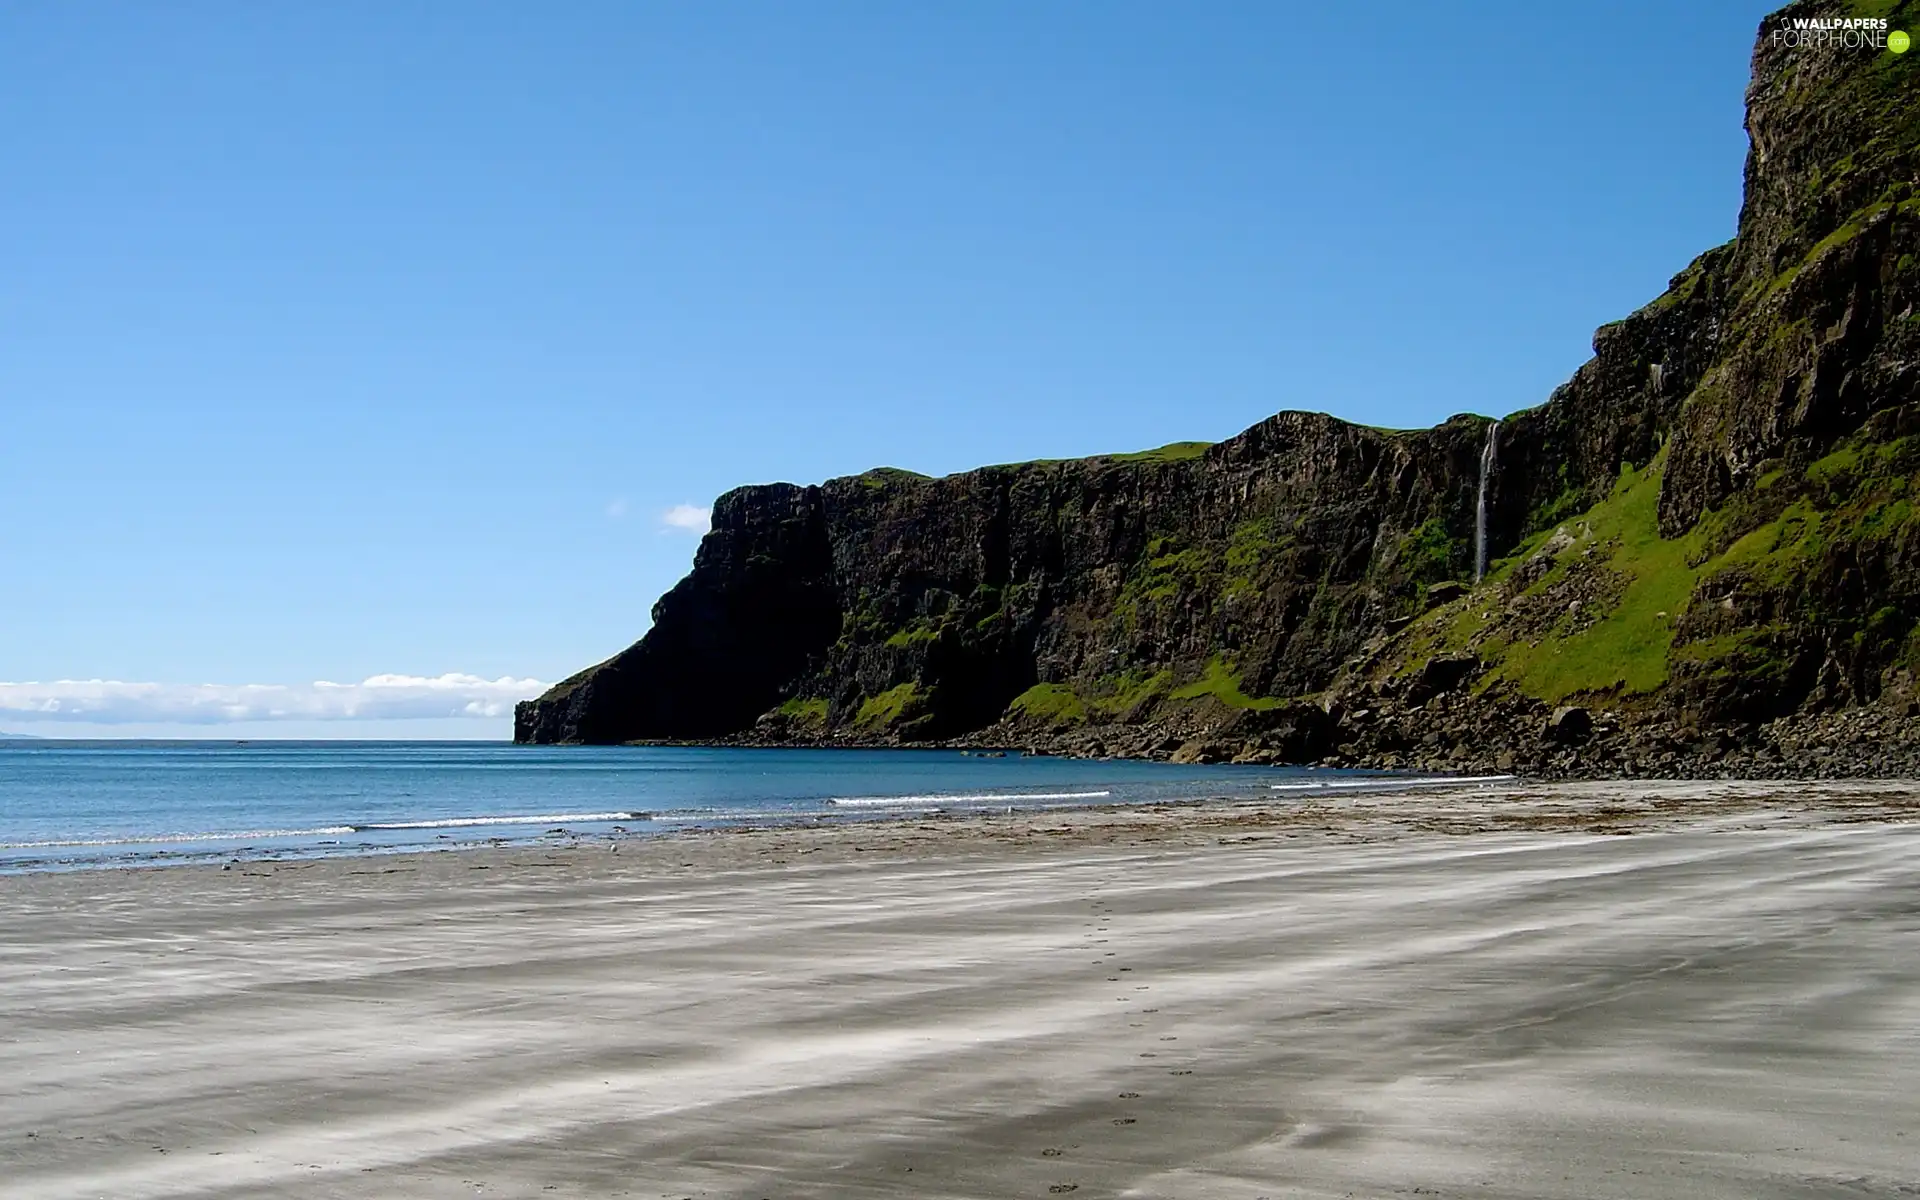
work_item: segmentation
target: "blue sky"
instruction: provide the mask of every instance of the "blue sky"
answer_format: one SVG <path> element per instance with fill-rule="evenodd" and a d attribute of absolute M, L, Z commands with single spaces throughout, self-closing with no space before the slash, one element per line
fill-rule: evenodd
<path fill-rule="evenodd" d="M 0 730 L 57 733 L 505 736 L 510 693 L 572 673 L 638 637 L 653 599 L 686 570 L 697 536 L 663 517 L 744 482 L 821 479 L 887 463 L 925 472 L 1222 438 L 1284 407 L 1403 427 L 1536 405 L 1588 356 L 1591 329 L 1646 302 L 1695 254 L 1733 234 L 1744 145 L 1741 98 L 1762 3 L 1619 3 L 1585 28 L 1541 18 L 1538 4 L 1403 6 L 1392 12 L 1272 3 L 578 3 L 19 4 L 0 12 L 0 494 L 0 682 Z M 159 690 L 79 693 L 60 680 L 147 683 Z"/>

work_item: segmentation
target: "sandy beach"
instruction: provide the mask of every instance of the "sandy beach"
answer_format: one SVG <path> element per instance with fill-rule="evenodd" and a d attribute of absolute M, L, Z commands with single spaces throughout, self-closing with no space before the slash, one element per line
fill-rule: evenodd
<path fill-rule="evenodd" d="M 19 876 L 0 879 L 0 1193 L 10 1197 L 1153 1197 L 1884 1197 L 1920 1195 L 1920 788 L 1909 784 L 1522 784 L 1460 792 L 936 819 L 346 860 Z"/>

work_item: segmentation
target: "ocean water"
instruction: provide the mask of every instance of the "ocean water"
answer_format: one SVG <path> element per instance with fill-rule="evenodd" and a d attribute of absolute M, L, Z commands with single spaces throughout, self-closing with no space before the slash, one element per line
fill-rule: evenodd
<path fill-rule="evenodd" d="M 760 750 L 642 747 L 527 747 L 501 743 L 20 741 L 0 744 L 0 871 L 375 853 L 487 843 L 520 843 L 748 822 L 858 820 L 929 812 L 1147 802 L 1199 797 L 1263 796 L 1331 787 L 1376 786 L 1396 778 L 1373 773 L 1241 766 L 1196 766 L 1018 756 L 994 758 L 937 750 Z"/>

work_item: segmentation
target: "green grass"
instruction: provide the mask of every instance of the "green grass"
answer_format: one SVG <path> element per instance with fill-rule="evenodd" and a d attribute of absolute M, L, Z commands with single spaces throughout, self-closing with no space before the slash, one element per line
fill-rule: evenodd
<path fill-rule="evenodd" d="M 1169 694 L 1170 699 L 1188 701 L 1211 698 L 1230 708 L 1263 710 L 1279 707 L 1286 701 L 1271 697 L 1249 697 L 1243 692 L 1239 674 L 1224 656 L 1217 655 L 1209 660 L 1199 679 L 1173 689 Z"/>
<path fill-rule="evenodd" d="M 1706 256 L 1702 255 L 1689 264 L 1682 272 L 1671 280 L 1668 289 L 1646 307 L 1657 311 L 1668 309 L 1692 299 L 1708 273 L 1706 269 Z"/>
<path fill-rule="evenodd" d="M 1808 466 L 1804 475 L 1810 482 L 1828 484 L 1856 474 L 1861 464 L 1859 448 L 1853 445 L 1844 445 Z"/>
<path fill-rule="evenodd" d="M 1143 451 L 1115 454 L 1104 456 L 1114 461 L 1139 462 L 1166 462 L 1183 461 L 1200 457 L 1214 444 L 1202 441 L 1182 441 Z"/>
<path fill-rule="evenodd" d="M 1644 693 L 1667 682 L 1674 625 L 1701 573 L 1689 564 L 1689 554 L 1698 549 L 1699 535 L 1669 541 L 1658 535 L 1657 508 L 1663 458 L 1642 470 L 1625 469 L 1609 497 L 1573 524 L 1584 525 L 1590 533 L 1560 551 L 1551 570 L 1527 590 L 1531 594 L 1545 593 L 1566 577 L 1589 547 L 1625 584 L 1618 600 L 1599 621 L 1577 632 L 1541 637 L 1537 643 L 1496 641 L 1482 648 L 1482 655 L 1496 660 L 1498 673 L 1528 695 L 1553 703 L 1580 692 Z M 1478 615 L 1490 601 L 1470 601 L 1466 607 Z M 1517 556 L 1503 563 L 1503 576 L 1517 564 Z"/>
<path fill-rule="evenodd" d="M 1729 568 L 1743 568 L 1745 574 L 1762 582 L 1781 584 L 1798 575 L 1810 558 L 1824 547 L 1827 515 L 1803 498 L 1794 502 L 1776 518 L 1752 529 L 1733 542 L 1713 563 L 1714 575 Z"/>
<path fill-rule="evenodd" d="M 1105 677 L 1100 681 L 1093 707 L 1103 713 L 1118 717 L 1143 704 L 1167 693 L 1172 688 L 1173 672 L 1167 668 L 1149 672 L 1136 669 Z"/>
<path fill-rule="evenodd" d="M 1086 721 L 1089 711 L 1086 703 L 1070 685 L 1057 683 L 1041 683 L 1029 688 L 1010 703 L 1008 710 L 1011 715 L 1041 722 L 1054 727 L 1076 725 Z"/>
<path fill-rule="evenodd" d="M 1456 564 L 1462 551 L 1462 544 L 1451 537 L 1440 517 L 1433 517 L 1400 539 L 1396 546 L 1391 563 L 1393 570 L 1410 584 L 1418 586 L 1439 582 L 1454 577 Z"/>
<path fill-rule="evenodd" d="M 1141 594 L 1149 600 L 1165 600 L 1174 598 L 1186 585 L 1199 583 L 1213 568 L 1213 557 L 1207 550 L 1197 548 L 1177 551 L 1150 558 L 1146 563 L 1141 582 Z"/>
<path fill-rule="evenodd" d="M 1875 201 L 1854 212 L 1843 223 L 1817 242 L 1798 260 L 1781 271 L 1766 285 L 1766 295 L 1773 295 L 1788 287 L 1805 268 L 1833 249 L 1859 236 L 1874 219 L 1890 209 L 1909 216 L 1920 212 L 1920 200 L 1894 198 L 1890 196 Z"/>
<path fill-rule="evenodd" d="M 1851 439 L 1807 467 L 1804 477 L 1811 483 L 1819 485 L 1838 502 L 1843 502 L 1864 483 L 1875 483 L 1904 486 L 1906 478 L 1920 462 L 1920 455 L 1915 455 L 1920 441 L 1911 436 L 1884 441 L 1872 441 L 1863 436 Z"/>
<path fill-rule="evenodd" d="M 870 489 L 881 489 L 891 484 L 925 481 L 932 477 L 905 469 L 890 467 L 876 467 L 856 476 L 862 484 Z"/>
<path fill-rule="evenodd" d="M 896 631 L 885 639 L 885 645 L 896 648 L 909 648 L 937 642 L 942 635 L 944 626 L 922 620 L 915 622 L 904 629 Z"/>
<path fill-rule="evenodd" d="M 1765 694 L 1780 689 L 1791 669 L 1791 664 L 1771 646 L 1772 627 L 1754 627 L 1694 642 L 1675 648 L 1674 661 L 1691 663 L 1706 678 L 1738 679 L 1743 688 Z"/>
<path fill-rule="evenodd" d="M 900 723 L 920 706 L 924 698 L 916 682 L 906 682 L 863 701 L 852 724 L 858 728 L 872 730 L 889 728 Z"/>
<path fill-rule="evenodd" d="M 1041 721 L 1057 728 L 1092 722 L 1118 720 L 1140 706 L 1160 698 L 1187 703 L 1212 699 L 1229 708 L 1264 710 L 1282 706 L 1287 702 L 1279 698 L 1246 696 L 1231 662 L 1221 655 L 1209 660 L 1199 677 L 1176 688 L 1172 669 L 1147 670 L 1137 669 L 1105 677 L 1085 690 L 1063 683 L 1036 684 L 1014 699 L 1007 708 L 1009 716 Z"/>
<path fill-rule="evenodd" d="M 1556 466 L 1556 477 L 1561 488 L 1555 495 L 1534 505 L 1527 514 L 1524 529 L 1531 531 L 1547 530 L 1582 511 L 1582 491 L 1569 480 L 1569 463 L 1563 458 Z"/>
<path fill-rule="evenodd" d="M 1411 628 L 1396 659 L 1396 674 L 1407 674 L 1435 654 L 1471 649 L 1493 666 L 1481 686 L 1504 680 L 1521 693 L 1552 704 L 1582 694 L 1644 695 L 1667 683 L 1677 662 L 1760 689 L 1779 685 L 1788 667 L 1774 647 L 1792 622 L 1821 624 L 1830 631 L 1882 649 L 1904 645 L 1911 636 L 1905 616 L 1890 607 L 1870 618 L 1820 609 L 1822 590 L 1804 585 L 1837 562 L 1902 561 L 1901 547 L 1920 541 L 1920 514 L 1914 503 L 1920 438 L 1881 439 L 1864 430 L 1797 474 L 1784 466 L 1767 470 L 1754 488 L 1704 516 L 1685 536 L 1668 540 L 1658 534 L 1657 509 L 1665 454 L 1643 469 L 1624 468 L 1608 498 L 1557 528 L 1571 535 L 1539 578 L 1510 600 L 1506 594 L 1513 572 L 1544 547 L 1557 530 L 1543 529 L 1511 555 L 1492 564 L 1485 582 L 1467 601 L 1428 613 Z M 1675 627 L 1688 606 L 1722 594 L 1750 594 L 1758 588 L 1786 607 L 1777 621 L 1675 646 Z M 1541 619 L 1541 603 L 1561 604 L 1559 588 L 1577 572 L 1591 572 L 1607 611 L 1584 628 L 1570 615 L 1546 611 L 1547 627 L 1508 619 L 1506 605 Z"/>
<path fill-rule="evenodd" d="M 829 722 L 829 701 L 823 698 L 792 698 L 783 703 L 778 711 L 792 723 L 798 725 L 824 728 Z"/>
<path fill-rule="evenodd" d="M 1244 520 L 1231 531 L 1223 548 L 1217 541 L 1190 546 L 1173 536 L 1157 536 L 1148 542 L 1143 556 L 1123 585 L 1114 609 L 1124 622 L 1138 623 L 1145 609 L 1163 609 L 1184 597 L 1194 597 L 1208 603 L 1253 596 L 1266 586 L 1295 550 L 1296 538 L 1278 517 Z"/>
<path fill-rule="evenodd" d="M 1258 591 L 1274 567 L 1296 548 L 1296 539 L 1292 531 L 1284 527 L 1278 518 L 1270 517 L 1241 522 L 1232 532 L 1221 560 L 1222 578 L 1219 587 L 1220 593 L 1228 598 L 1250 595 Z"/>
<path fill-rule="evenodd" d="M 980 469 L 992 471 L 1004 471 L 1030 468 L 1101 462 L 1159 463 L 1187 461 L 1201 457 L 1214 443 L 1199 441 L 1184 441 L 1142 451 L 1092 455 L 1079 458 L 1042 458 L 1018 462 L 995 464 Z"/>

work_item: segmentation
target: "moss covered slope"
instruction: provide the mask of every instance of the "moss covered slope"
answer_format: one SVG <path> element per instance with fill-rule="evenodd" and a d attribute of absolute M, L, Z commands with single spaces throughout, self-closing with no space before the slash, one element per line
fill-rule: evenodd
<path fill-rule="evenodd" d="M 1425 431 L 1377 431 L 1313 413 L 1283 412 L 1220 444 L 1180 443 L 1143 453 L 990 467 L 940 479 L 885 469 L 812 487 L 748 487 L 722 497 L 691 574 L 655 607 L 653 630 L 637 645 L 520 709 L 515 736 L 534 741 L 691 737 L 875 740 L 1017 735 L 1090 751 L 1163 752 L 1186 738 L 1266 739 L 1286 755 L 1389 761 L 1410 747 L 1539 738 L 1543 711 L 1576 701 L 1630 720 L 1735 728 L 1766 717 L 1870 705 L 1912 696 L 1920 604 L 1912 498 L 1920 420 L 1920 56 L 1778 47 L 1770 30 L 1799 16 L 1887 15 L 1896 27 L 1920 28 L 1920 0 L 1867 4 L 1802 0 L 1762 24 L 1747 105 L 1751 146 L 1737 238 L 1698 257 L 1644 308 L 1595 332 L 1593 358 L 1541 405 L 1500 423 L 1490 472 L 1481 471 L 1490 422 L 1464 415 Z M 1476 516 L 1482 516 L 1493 569 L 1473 585 Z"/>

